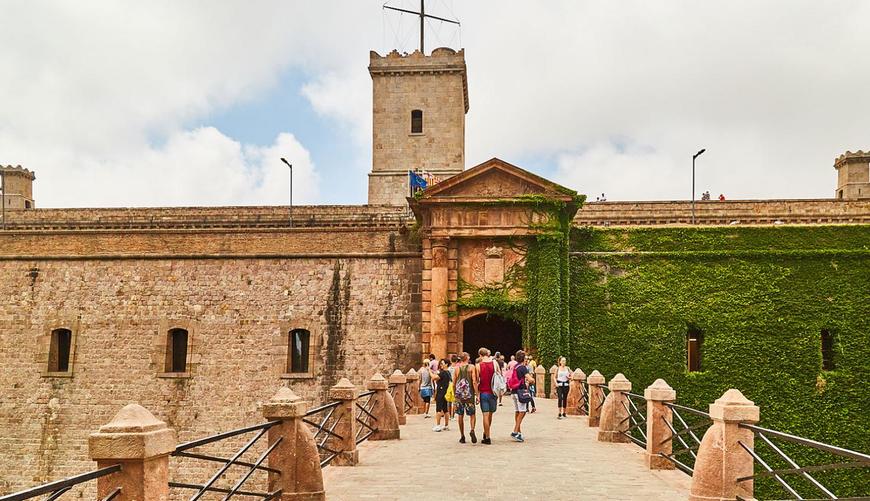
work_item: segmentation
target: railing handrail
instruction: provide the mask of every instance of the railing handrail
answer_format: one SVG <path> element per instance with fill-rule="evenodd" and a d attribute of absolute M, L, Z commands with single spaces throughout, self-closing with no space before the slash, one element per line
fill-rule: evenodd
<path fill-rule="evenodd" d="M 860 461 L 870 463 L 870 455 L 820 442 L 802 437 L 746 423 L 739 423 L 739 427 L 751 430 L 756 433 L 761 432 L 780 439 L 832 453 L 833 454 L 846 457 Z"/>
<path fill-rule="evenodd" d="M 171 455 L 175 455 L 186 450 L 211 443 L 242 434 L 254 431 L 270 428 L 281 423 L 280 419 L 259 424 L 236 429 L 220 433 L 199 439 L 184 443 L 178 445 L 175 450 Z"/>
<path fill-rule="evenodd" d="M 0 496 L 0 501 L 20 501 L 28 499 L 44 494 L 55 493 L 62 489 L 67 489 L 79 484 L 114 473 L 121 471 L 121 465 L 118 464 L 106 467 L 45 484 L 12 494 Z"/>
<path fill-rule="evenodd" d="M 336 407 L 341 404 L 341 400 L 334 400 L 309 410 L 305 414 L 306 417 L 310 416 L 331 408 Z"/>
<path fill-rule="evenodd" d="M 665 405 L 671 408 L 675 408 L 680 410 L 684 410 L 704 417 L 710 418 L 710 414 L 696 409 L 684 406 L 671 402 L 664 402 L 664 406 Z"/>

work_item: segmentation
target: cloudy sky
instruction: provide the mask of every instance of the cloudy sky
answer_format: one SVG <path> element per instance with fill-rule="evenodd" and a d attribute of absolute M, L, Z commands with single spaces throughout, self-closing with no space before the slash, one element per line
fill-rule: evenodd
<path fill-rule="evenodd" d="M 845 150 L 870 149 L 870 2 L 863 0 L 702 1 L 483 1 L 428 0 L 427 13 L 462 20 L 461 30 L 436 21 L 428 24 L 429 46 L 466 47 L 471 111 L 467 115 L 466 166 L 497 156 L 593 196 L 604 191 L 610 200 L 689 198 L 691 191 L 691 154 L 707 147 L 698 164 L 698 188 L 734 199 L 832 197 L 835 184 L 834 158 Z M 368 51 L 413 50 L 417 36 L 413 17 L 383 11 L 381 0 L 263 1 L 9 1 L 0 2 L 4 38 L 0 51 L 0 164 L 20 164 L 36 171 L 35 198 L 41 207 L 287 204 L 288 171 L 278 160 L 283 155 L 294 162 L 294 203 L 364 203 L 371 160 L 371 80 L 367 73 Z M 418 0 L 392 0 L 389 5 L 417 9 Z"/>

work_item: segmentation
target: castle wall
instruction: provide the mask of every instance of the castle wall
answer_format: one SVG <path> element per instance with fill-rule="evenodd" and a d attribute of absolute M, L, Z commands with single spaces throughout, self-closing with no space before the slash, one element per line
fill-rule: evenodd
<path fill-rule="evenodd" d="M 0 381 L 0 451 L 0 494 L 93 469 L 87 454 L 87 436 L 128 402 L 138 402 L 179 431 L 180 442 L 263 421 L 257 406 L 284 384 L 316 403 L 326 400 L 325 390 L 344 375 L 360 386 L 375 371 L 411 368 L 420 360 L 420 256 L 394 226 L 390 229 L 354 228 L 292 229 L 180 230 L 20 230 L 0 233 Z M 45 377 L 50 330 L 68 325 L 75 333 L 72 377 Z M 309 329 L 315 354 L 311 377 L 293 378 L 285 374 L 287 355 L 286 332 L 294 328 Z M 167 330 L 178 325 L 190 330 L 189 377 L 166 377 L 163 365 Z M 174 475 L 182 471 L 186 479 L 199 480 L 215 467 L 198 461 L 173 461 Z"/>

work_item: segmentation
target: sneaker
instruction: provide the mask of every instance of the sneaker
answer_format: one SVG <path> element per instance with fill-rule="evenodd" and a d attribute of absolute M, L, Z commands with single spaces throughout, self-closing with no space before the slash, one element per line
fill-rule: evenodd
<path fill-rule="evenodd" d="M 499 402 L 498 406 L 499 404 L 499 406 L 503 406 L 503 403 Z"/>
<path fill-rule="evenodd" d="M 433 433 L 434 432 L 441 432 L 443 428 L 439 425 L 437 425 L 432 428 Z"/>
<path fill-rule="evenodd" d="M 515 432 L 511 432 L 510 435 L 510 436 L 514 438 L 518 435 L 519 435 L 519 434 Z"/>
<path fill-rule="evenodd" d="M 477 443 L 477 438 L 473 429 L 472 431 L 471 429 L 470 434 L 471 441 L 474 445 L 474 443 Z"/>
<path fill-rule="evenodd" d="M 491 440 L 489 437 L 485 437 L 481 440 L 481 444 L 490 445 L 491 445 Z"/>
<path fill-rule="evenodd" d="M 449 431 L 449 425 L 444 425 L 442 428 L 442 430 L 447 431 Z"/>
<path fill-rule="evenodd" d="M 459 440 L 459 443 L 463 443 L 462 444 L 466 443 L 466 439 L 464 435 L 463 434 Z"/>
<path fill-rule="evenodd" d="M 427 414 L 425 414 L 424 416 L 424 420 L 425 419 L 431 418 L 431 415 Z"/>
<path fill-rule="evenodd" d="M 557 418 L 558 419 L 560 420 L 563 419 L 563 415 L 561 414 L 559 414 Z"/>
<path fill-rule="evenodd" d="M 517 434 L 513 437 L 515 441 L 520 442 L 524 442 L 524 439 L 521 433 Z"/>

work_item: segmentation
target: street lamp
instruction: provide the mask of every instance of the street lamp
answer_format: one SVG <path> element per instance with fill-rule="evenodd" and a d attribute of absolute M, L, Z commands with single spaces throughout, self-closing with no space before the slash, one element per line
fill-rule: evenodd
<path fill-rule="evenodd" d="M 293 225 L 292 215 L 293 207 L 293 200 L 292 196 L 293 190 L 292 191 L 293 185 L 293 174 L 292 165 L 285 158 L 281 157 L 280 160 L 289 167 L 290 175 L 289 187 L 290 193 L 289 191 L 290 196 L 289 219 L 291 228 Z"/>
<path fill-rule="evenodd" d="M 696 221 L 695 216 L 695 160 L 702 154 L 706 151 L 706 149 L 702 149 L 692 156 L 692 199 L 691 208 L 692 219 L 691 221 L 694 225 Z"/>

